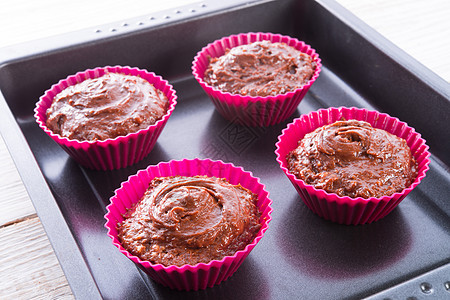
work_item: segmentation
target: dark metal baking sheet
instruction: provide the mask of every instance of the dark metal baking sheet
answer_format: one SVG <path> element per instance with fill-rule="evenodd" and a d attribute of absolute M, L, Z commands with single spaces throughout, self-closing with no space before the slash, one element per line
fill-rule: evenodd
<path fill-rule="evenodd" d="M 357 299 L 367 297 L 378 299 L 425 295 L 428 299 L 450 295 L 448 290 L 450 254 L 450 174 L 450 143 L 447 118 L 450 114 L 450 91 L 447 83 L 394 46 L 333 1 L 234 1 L 228 5 L 214 1 L 198 4 L 196 14 L 188 14 L 189 7 L 154 15 L 155 24 L 147 21 L 142 25 L 122 27 L 111 24 L 93 30 L 77 32 L 0 50 L 0 130 L 76 297 L 80 299 L 145 299 L 152 298 L 191 299 Z M 220 159 L 243 167 L 262 179 L 273 200 L 273 219 L 265 236 L 234 275 L 220 285 L 199 292 L 179 292 L 170 290 L 152 282 L 112 245 L 103 226 L 105 207 L 113 193 L 128 176 L 149 165 L 164 161 L 194 157 Z M 297 116 L 328 106 L 355 106 L 378 110 L 399 118 L 415 128 L 425 137 L 432 153 L 431 168 L 423 181 L 390 215 L 375 223 L 362 226 L 339 225 L 323 220 L 308 210 L 275 161 L 275 143 L 282 129 Z M 179 97 L 178 104 L 152 152 L 141 162 L 125 169 L 107 172 L 86 170 L 78 165 L 39 129 L 33 118 L 33 108 L 40 95 L 54 83 L 68 75 L 87 68 L 118 64 L 145 68 L 163 76 L 173 84 Z M 191 75 L 190 66 L 195 53 L 212 40 L 231 34 L 249 31 L 268 31 L 291 35 L 307 42 L 320 54 L 324 67 L 320 76 L 294 114 L 284 123 L 268 128 L 251 128 L 235 125 L 221 117 Z M 426 294 L 420 287 L 429 280 L 434 289 Z"/>

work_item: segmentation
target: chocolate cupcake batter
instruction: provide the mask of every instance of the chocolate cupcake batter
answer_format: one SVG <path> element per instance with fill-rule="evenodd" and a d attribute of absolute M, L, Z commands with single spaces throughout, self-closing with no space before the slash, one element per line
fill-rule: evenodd
<path fill-rule="evenodd" d="M 168 98 L 160 91 L 147 81 L 140 77 L 115 73 L 108 73 L 101 77 L 87 80 L 67 88 L 56 95 L 51 106 L 47 111 L 47 119 L 46 124 L 49 129 L 59 135 L 71 139 L 92 141 L 118 137 L 147 128 L 152 125 L 166 113 L 169 103 Z"/>
<path fill-rule="evenodd" d="M 308 54 L 302 53 L 294 48 L 282 43 L 272 43 L 269 41 L 262 41 L 236 47 L 229 50 L 222 56 L 218 58 L 211 58 L 210 64 L 205 72 L 204 82 L 224 92 L 235 94 L 255 96 L 274 96 L 293 91 L 301 87 L 311 79 L 316 67 L 316 63 Z"/>
<path fill-rule="evenodd" d="M 141 259 L 167 266 L 174 265 L 181 266 L 186 264 L 193 265 L 201 262 L 207 263 L 213 260 L 221 260 L 224 256 L 233 255 L 236 251 L 241 250 L 255 238 L 260 228 L 260 214 L 256 206 L 257 196 L 240 185 L 234 186 L 224 179 L 203 176 L 187 177 L 175 176 L 177 177 L 162 177 L 153 179 L 143 197 L 127 214 L 124 221 L 118 225 L 118 236 L 124 248 Z"/>
<path fill-rule="evenodd" d="M 401 191 L 411 185 L 417 174 L 415 160 L 405 140 L 383 130 L 374 128 L 367 122 L 354 120 L 340 121 L 319 128 L 308 134 L 299 142 L 299 146 L 287 155 L 288 168 L 290 172 L 307 183 L 325 191 L 343 196 L 368 198 L 373 197 L 379 197 Z"/>

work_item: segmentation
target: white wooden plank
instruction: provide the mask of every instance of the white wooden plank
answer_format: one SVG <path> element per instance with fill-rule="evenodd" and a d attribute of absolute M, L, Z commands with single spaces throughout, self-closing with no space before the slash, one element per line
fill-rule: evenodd
<path fill-rule="evenodd" d="M 44 231 L 37 217 L 35 217 L 11 225 L 0 228 L 0 299 L 29 299 L 33 298 L 48 299 L 74 299 L 70 288 Z"/>
<path fill-rule="evenodd" d="M 16 221 L 30 216 L 35 214 L 35 211 L 16 168 L 2 138 L 0 136 L 0 208 L 1 206 L 0 215 L 0 227 L 6 224 L 16 222 Z"/>

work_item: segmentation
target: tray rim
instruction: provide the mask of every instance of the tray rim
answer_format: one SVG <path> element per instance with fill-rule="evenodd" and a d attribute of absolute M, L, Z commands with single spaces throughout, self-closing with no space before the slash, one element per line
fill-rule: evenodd
<path fill-rule="evenodd" d="M 59 208 L 28 143 L 0 90 L 0 133 L 19 174 L 58 259 L 74 295 L 78 298 L 101 299 L 101 294 L 77 244 L 73 234 Z M 258 5 L 279 0 L 253 0 L 249 1 L 237 0 L 232 0 L 230 6 L 223 6 L 218 9 L 206 10 L 190 18 L 170 19 L 163 20 L 159 23 L 134 29 L 127 28 L 126 32 L 107 32 L 101 37 L 84 34 L 90 30 L 91 34 L 99 26 L 1 48 L 0 49 L 0 68 L 12 63 L 32 58 L 36 56 L 73 47 L 77 47 L 107 39 L 119 39 L 123 36 L 140 31 L 150 30 L 183 22 L 188 22 L 193 19 L 207 17 L 215 13 L 222 13 L 228 10 L 237 9 L 250 5 Z M 438 93 L 450 102 L 450 89 L 448 83 L 442 78 L 419 62 L 361 20 L 334 0 L 310 0 L 318 3 L 392 60 L 400 65 L 426 85 Z M 51 206 L 54 220 L 50 222 L 45 216 L 48 214 L 41 209 L 42 203 Z M 77 266 L 69 265 L 64 260 L 77 257 Z M 102 25 L 101 28 L 108 28 L 121 22 L 115 22 Z M 71 245 L 72 253 L 66 253 L 67 242 Z M 162 11 L 154 14 L 163 17 L 168 11 Z M 219 3 L 220 1 L 211 0 L 202 2 L 210 2 Z M 40 186 L 40 190 L 34 190 L 35 186 Z M 65 234 L 64 243 L 60 240 Z M 43 199 L 38 202 L 34 199 Z M 131 20 L 141 19 L 138 17 Z"/>
<path fill-rule="evenodd" d="M 389 40 L 336 1 L 334 0 L 314 0 L 331 12 L 348 26 L 388 57 L 392 60 L 400 65 L 426 85 L 430 87 L 450 102 L 450 84 L 441 77 Z"/>

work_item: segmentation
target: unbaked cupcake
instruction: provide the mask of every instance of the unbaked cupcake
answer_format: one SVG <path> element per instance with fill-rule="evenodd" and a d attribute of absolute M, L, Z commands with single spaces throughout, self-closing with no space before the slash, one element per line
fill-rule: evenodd
<path fill-rule="evenodd" d="M 137 256 L 142 260 L 147 260 L 155 264 L 161 264 L 167 267 L 173 265 L 179 266 L 188 265 L 195 265 L 199 263 L 208 263 L 212 260 L 220 260 L 226 256 L 232 256 L 236 251 L 243 250 L 256 236 L 261 226 L 260 221 L 260 213 L 256 206 L 257 198 L 255 194 L 239 185 L 233 185 L 223 178 L 203 176 L 171 176 L 167 177 L 156 177 L 150 182 L 149 187 L 141 199 L 127 213 L 123 222 L 117 224 L 118 236 L 122 246 L 130 253 Z"/>
<path fill-rule="evenodd" d="M 416 177 L 416 162 L 405 140 L 382 129 L 374 128 L 367 122 L 355 120 L 340 120 L 331 124 L 322 126 L 307 134 L 299 141 L 298 147 L 288 153 L 286 158 L 289 172 L 298 178 L 318 189 L 322 189 L 330 193 L 356 198 L 360 197 L 364 198 L 388 196 L 409 187 Z"/>
<path fill-rule="evenodd" d="M 421 136 L 405 123 L 385 114 L 363 109 L 342 107 L 325 109 L 301 116 L 283 130 L 276 145 L 277 160 L 283 170 L 299 193 L 306 205 L 318 215 L 335 222 L 346 224 L 360 224 L 369 223 L 383 218 L 403 200 L 409 192 L 417 186 L 424 177 L 429 165 L 429 155 L 428 148 Z"/>
<path fill-rule="evenodd" d="M 133 164 L 143 159 L 150 152 L 176 105 L 176 95 L 171 85 L 160 77 L 148 71 L 135 68 L 117 66 L 113 67 L 108 67 L 92 69 L 80 72 L 61 81 L 45 92 L 36 105 L 35 116 L 40 127 L 78 162 L 85 167 L 100 170 L 106 170 L 122 168 Z"/>
<path fill-rule="evenodd" d="M 123 184 L 116 192 L 107 208 L 106 226 L 115 246 L 124 254 L 148 273 L 153 280 L 171 288 L 181 290 L 193 290 L 204 289 L 219 283 L 232 275 L 263 236 L 271 219 L 270 215 L 272 211 L 268 192 L 258 178 L 238 167 L 218 161 L 194 159 L 188 160 L 164 162 L 140 171 Z"/>
<path fill-rule="evenodd" d="M 318 77 L 321 69 L 321 61 L 315 50 L 303 42 L 291 37 L 268 33 L 248 33 L 225 37 L 206 46 L 198 53 L 193 62 L 193 74 L 199 83 L 211 99 L 219 113 L 229 120 L 248 126 L 267 126 L 279 123 L 291 116 L 311 86 Z"/>

